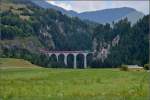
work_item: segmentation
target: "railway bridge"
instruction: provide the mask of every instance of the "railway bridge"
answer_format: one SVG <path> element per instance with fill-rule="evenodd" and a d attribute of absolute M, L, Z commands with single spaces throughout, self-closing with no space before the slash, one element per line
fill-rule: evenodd
<path fill-rule="evenodd" d="M 64 63 L 67 67 L 68 63 L 67 65 L 67 59 L 68 55 L 73 55 L 73 59 L 74 57 L 73 62 L 73 66 L 75 70 L 77 67 L 77 56 L 80 54 L 84 56 L 83 60 L 84 58 L 83 62 L 84 60 L 84 68 L 87 68 L 87 56 L 88 54 L 92 54 L 95 52 L 85 51 L 54 51 L 40 50 L 42 52 L 47 55 L 51 57 L 53 55 L 55 55 L 58 62 L 58 59 L 59 55 L 63 55 L 64 57 Z"/>

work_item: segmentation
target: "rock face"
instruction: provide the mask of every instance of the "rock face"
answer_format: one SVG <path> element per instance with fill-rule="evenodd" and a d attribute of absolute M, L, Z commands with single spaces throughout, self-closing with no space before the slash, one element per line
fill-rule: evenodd
<path fill-rule="evenodd" d="M 48 47 L 46 48 L 55 49 L 55 45 L 53 40 L 51 34 L 50 34 L 46 31 L 40 31 L 39 39 Z"/>
<path fill-rule="evenodd" d="M 112 41 L 112 45 L 113 47 L 117 45 L 118 45 L 120 38 L 120 36 L 118 34 Z"/>
<path fill-rule="evenodd" d="M 102 61 L 103 63 L 104 61 L 108 56 L 111 52 L 110 51 L 111 48 L 117 46 L 119 43 L 120 37 L 118 34 L 110 43 L 102 42 L 99 43 L 99 46 L 98 44 L 98 40 L 97 42 L 96 38 L 94 38 L 93 43 L 93 49 L 95 53 L 94 58 L 92 59 L 96 60 L 97 60 L 97 59 Z"/>

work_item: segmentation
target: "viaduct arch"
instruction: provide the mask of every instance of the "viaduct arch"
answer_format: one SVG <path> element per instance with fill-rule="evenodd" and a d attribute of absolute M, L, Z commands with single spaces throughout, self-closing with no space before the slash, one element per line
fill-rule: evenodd
<path fill-rule="evenodd" d="M 64 57 L 64 64 L 67 66 L 68 65 L 67 60 L 68 55 L 73 55 L 73 68 L 76 69 L 77 67 L 77 57 L 79 54 L 83 55 L 83 60 L 84 58 L 83 62 L 84 60 L 84 68 L 87 68 L 87 56 L 88 54 L 92 54 L 95 52 L 85 51 L 51 51 L 39 50 L 41 51 L 47 55 L 51 57 L 53 55 L 57 56 L 56 57 L 57 62 L 58 60 L 60 55 L 63 55 Z"/>

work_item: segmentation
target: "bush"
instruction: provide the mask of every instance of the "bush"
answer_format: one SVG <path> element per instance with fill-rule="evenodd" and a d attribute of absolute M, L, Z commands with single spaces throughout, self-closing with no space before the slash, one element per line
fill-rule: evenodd
<path fill-rule="evenodd" d="M 145 64 L 144 67 L 145 70 L 150 70 L 150 64 Z"/>
<path fill-rule="evenodd" d="M 128 71 L 129 70 L 127 65 L 121 65 L 121 66 L 120 70 L 123 71 Z"/>

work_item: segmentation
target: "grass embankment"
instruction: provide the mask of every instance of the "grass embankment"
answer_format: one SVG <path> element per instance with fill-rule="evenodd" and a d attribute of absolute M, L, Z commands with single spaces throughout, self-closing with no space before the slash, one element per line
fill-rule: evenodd
<path fill-rule="evenodd" d="M 29 67 L 25 69 L 20 68 L 2 69 L 0 71 L 0 98 L 6 100 L 8 99 L 13 100 L 148 100 L 149 86 L 148 82 L 149 78 L 149 73 L 143 71 L 139 72 L 133 71 L 135 72 L 129 71 L 130 72 L 121 71 L 113 69 L 75 69 L 77 70 L 71 69 L 59 69 L 33 68 Z M 8 63 L 7 59 L 3 59 Z M 22 66 L 21 64 L 18 66 Z M 15 65 L 13 66 L 17 66 L 19 65 Z"/>
<path fill-rule="evenodd" d="M 38 66 L 34 65 L 27 61 L 22 59 L 6 58 L 0 58 L 0 69 L 9 69 L 22 68 L 26 68 L 24 69 L 29 68 L 41 68 Z"/>

